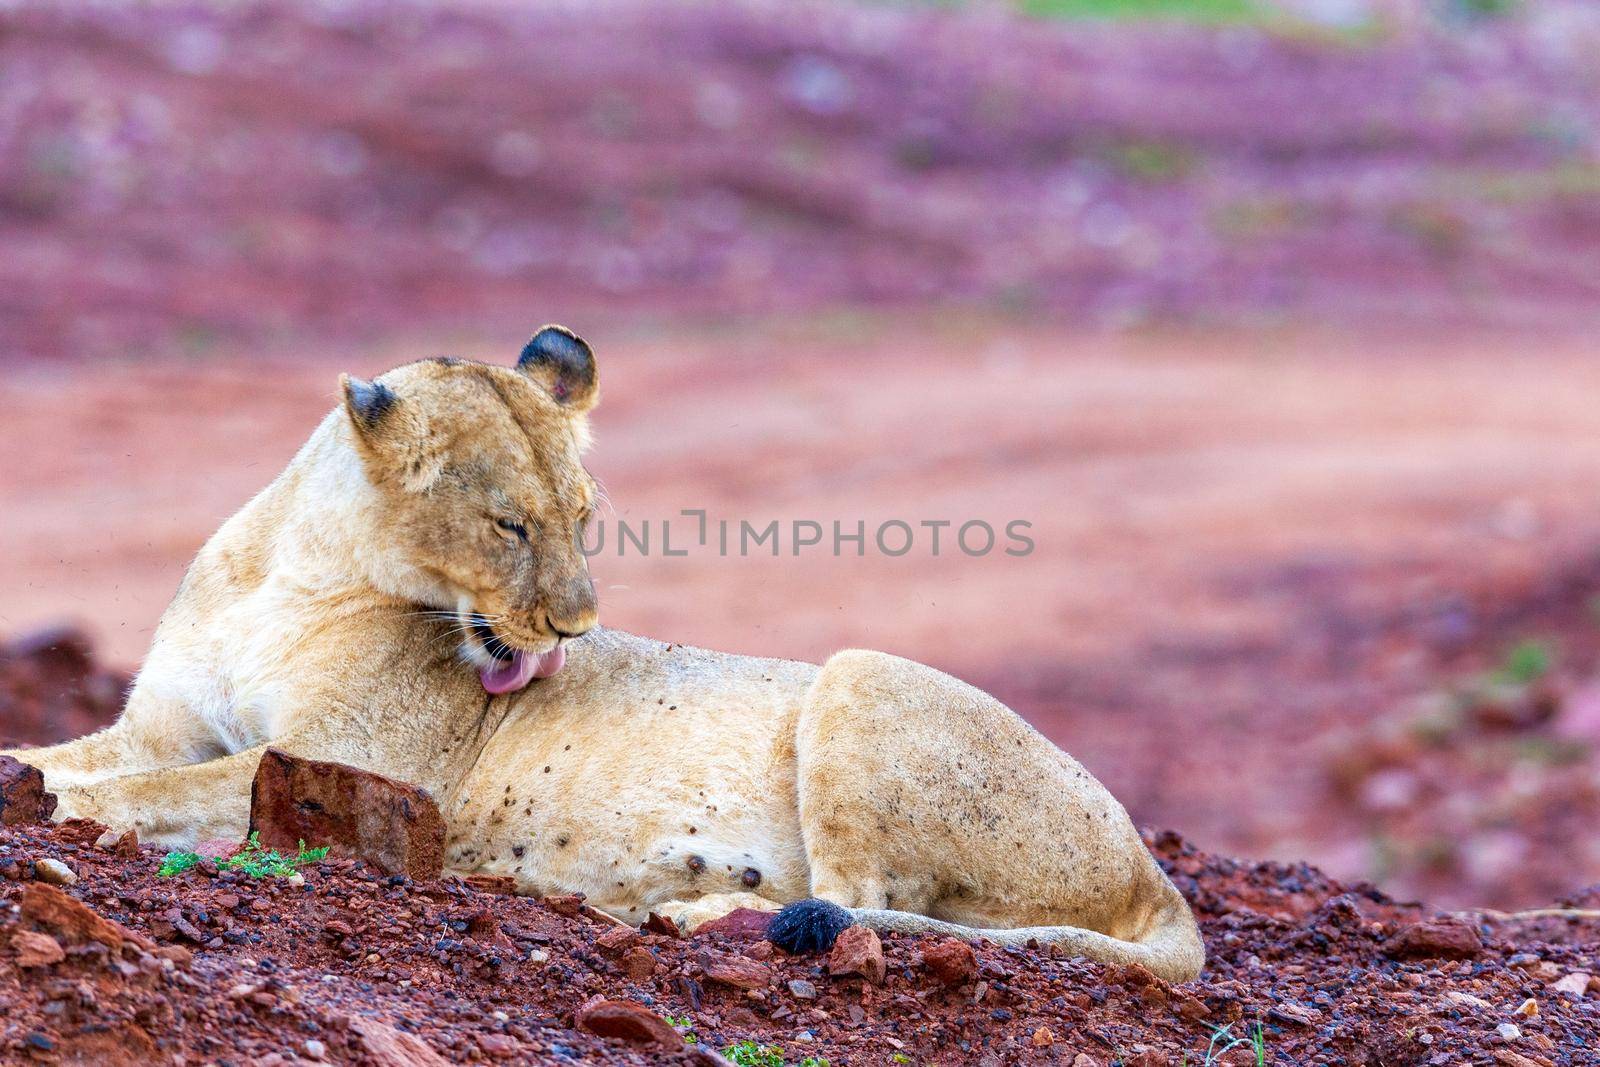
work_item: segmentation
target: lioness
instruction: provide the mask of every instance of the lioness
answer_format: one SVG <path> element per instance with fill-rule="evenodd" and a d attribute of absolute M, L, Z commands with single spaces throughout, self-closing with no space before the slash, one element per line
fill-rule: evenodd
<path fill-rule="evenodd" d="M 1123 808 L 1090 774 L 990 696 L 926 666 L 873 651 L 840 651 L 823 665 L 733 656 L 602 630 L 577 533 L 593 511 L 596 489 L 581 461 L 598 380 L 591 349 L 571 331 L 552 325 L 534 335 L 512 369 L 446 358 L 412 363 L 368 381 L 342 377 L 343 399 L 278 478 L 223 525 L 199 553 L 162 620 L 121 719 L 107 729 L 67 744 L 13 754 L 41 768 L 60 799 L 57 817 L 86 816 L 170 846 L 243 833 L 252 777 L 265 746 L 353 764 L 428 788 L 448 821 L 447 864 L 455 871 L 511 875 L 528 893 L 584 893 L 595 906 L 633 922 L 662 911 L 688 929 L 739 906 L 778 910 L 771 937 L 793 951 L 823 948 L 846 925 L 1060 945 L 1094 959 L 1141 964 L 1171 981 L 1196 977 L 1204 952 L 1190 909 L 1148 853 Z"/>

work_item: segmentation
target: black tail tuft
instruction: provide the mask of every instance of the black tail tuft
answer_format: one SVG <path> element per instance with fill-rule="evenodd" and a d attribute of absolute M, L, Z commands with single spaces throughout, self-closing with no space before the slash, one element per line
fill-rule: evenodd
<path fill-rule="evenodd" d="M 807 954 L 825 951 L 831 948 L 840 933 L 855 923 L 847 909 L 824 900 L 812 898 L 794 902 L 783 907 L 772 920 L 767 930 L 766 939 L 790 954 Z"/>

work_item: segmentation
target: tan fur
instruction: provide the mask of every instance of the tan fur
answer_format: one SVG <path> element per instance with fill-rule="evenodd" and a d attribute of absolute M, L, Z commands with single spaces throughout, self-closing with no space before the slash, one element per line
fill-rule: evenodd
<path fill-rule="evenodd" d="M 719 654 L 594 628 L 594 601 L 574 532 L 592 507 L 593 486 L 580 461 L 594 380 L 561 381 L 554 369 L 432 361 L 403 366 L 377 379 L 394 401 L 370 422 L 360 412 L 373 387 L 356 381 L 282 475 L 219 530 L 201 551 L 165 615 L 122 717 L 109 729 L 68 744 L 14 754 L 41 767 L 61 799 L 57 817 L 88 816 L 170 846 L 240 835 L 247 821 L 249 784 L 264 746 L 350 763 L 427 787 L 450 824 L 447 863 L 453 870 L 512 875 L 527 893 L 584 892 L 595 906 L 634 922 L 661 911 L 690 927 L 739 906 L 770 908 L 812 895 L 846 906 L 872 927 L 1053 943 L 1100 960 L 1141 963 L 1172 981 L 1195 977 L 1204 954 L 1190 910 L 1146 850 L 1123 808 L 1090 774 L 990 696 L 923 665 L 871 651 L 845 651 L 818 665 Z M 538 653 L 568 634 L 566 669 L 509 696 L 489 697 L 471 664 L 487 655 L 459 626 L 473 613 L 489 616 L 508 643 Z M 510 515 L 526 523 L 531 546 L 494 524 Z"/>

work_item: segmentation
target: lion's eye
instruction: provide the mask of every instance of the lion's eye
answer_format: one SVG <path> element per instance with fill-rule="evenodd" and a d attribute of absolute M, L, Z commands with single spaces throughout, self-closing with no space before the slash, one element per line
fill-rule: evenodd
<path fill-rule="evenodd" d="M 496 526 L 503 531 L 513 534 L 523 541 L 528 541 L 528 534 L 524 525 L 513 520 L 501 518 L 495 520 Z"/>

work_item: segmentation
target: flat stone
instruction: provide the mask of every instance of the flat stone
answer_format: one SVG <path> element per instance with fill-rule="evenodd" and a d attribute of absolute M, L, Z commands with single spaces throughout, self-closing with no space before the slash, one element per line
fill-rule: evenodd
<path fill-rule="evenodd" d="M 767 988 L 771 978 L 771 968 L 766 964 L 742 957 L 715 957 L 707 956 L 701 958 L 701 966 L 707 981 L 740 989 L 751 990 Z"/>
<path fill-rule="evenodd" d="M 346 1024 L 354 1036 L 359 1047 L 378 1067 L 447 1067 L 447 1062 L 418 1037 L 405 1033 L 377 1020 L 358 1016 L 350 1016 Z"/>
<path fill-rule="evenodd" d="M 640 1046 L 676 1050 L 682 1050 L 685 1044 L 681 1035 L 661 1017 L 634 1002 L 596 997 L 583 1004 L 576 1013 L 576 1026 L 598 1036 Z"/>
<path fill-rule="evenodd" d="M 1448 916 L 1431 919 L 1404 927 L 1385 943 L 1384 952 L 1391 957 L 1403 959 L 1425 958 L 1470 959 L 1483 954 L 1483 944 L 1477 928 L 1463 919 Z"/>
<path fill-rule="evenodd" d="M 252 787 L 250 825 L 264 846 L 292 852 L 302 840 L 309 847 L 330 846 L 334 854 L 362 861 L 388 874 L 404 874 L 416 879 L 436 879 L 442 871 L 446 825 L 433 799 L 424 789 L 347 765 L 310 760 L 269 748 L 262 758 Z"/>

